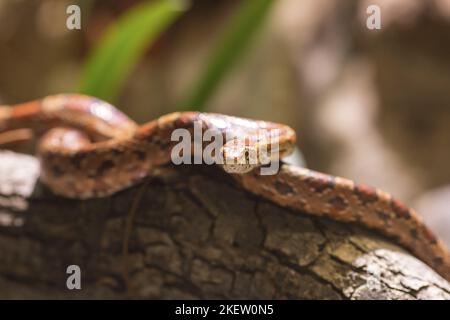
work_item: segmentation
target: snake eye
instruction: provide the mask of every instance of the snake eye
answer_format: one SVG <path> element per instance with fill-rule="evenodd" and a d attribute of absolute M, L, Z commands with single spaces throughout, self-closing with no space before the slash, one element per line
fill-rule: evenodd
<path fill-rule="evenodd" d="M 249 151 L 247 150 L 244 151 L 244 157 L 247 164 L 249 161 Z"/>

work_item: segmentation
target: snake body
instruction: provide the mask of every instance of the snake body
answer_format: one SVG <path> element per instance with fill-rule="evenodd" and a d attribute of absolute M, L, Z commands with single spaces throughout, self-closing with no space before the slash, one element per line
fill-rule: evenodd
<path fill-rule="evenodd" d="M 217 114 L 194 112 L 177 112 L 166 115 L 140 126 L 110 104 L 95 98 L 76 94 L 61 94 L 17 105 L 0 107 L 0 133 L 22 128 L 31 128 L 42 137 L 38 146 L 38 155 L 41 165 L 41 179 L 55 193 L 65 197 L 82 199 L 107 196 L 137 183 L 147 177 L 152 168 L 171 162 L 171 151 L 176 143 L 170 138 L 174 129 L 185 129 L 194 134 L 195 123 L 200 121 L 204 129 L 208 129 L 224 137 L 225 144 L 222 153 L 227 153 L 228 136 L 248 136 L 242 148 L 242 157 L 246 157 L 250 149 L 263 147 L 271 149 L 274 140 L 281 158 L 290 153 L 294 149 L 296 138 L 294 131 L 287 126 L 270 122 L 246 119 Z M 450 281 L 450 254 L 447 249 L 426 226 L 415 212 L 383 191 L 345 179 L 302 168 L 284 167 L 275 175 L 262 175 L 255 168 L 262 164 L 235 166 L 225 162 L 222 166 L 245 190 L 270 200 L 279 205 L 301 211 L 311 215 L 327 217 L 335 220 L 360 224 L 392 238 L 438 272 L 443 277 Z M 261 130 L 276 130 L 275 140 L 264 139 L 257 132 Z"/>

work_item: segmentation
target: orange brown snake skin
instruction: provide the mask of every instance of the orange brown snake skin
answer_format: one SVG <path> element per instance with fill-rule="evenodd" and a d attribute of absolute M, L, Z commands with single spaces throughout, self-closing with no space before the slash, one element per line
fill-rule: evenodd
<path fill-rule="evenodd" d="M 284 125 L 274 123 L 199 112 L 180 112 L 167 115 L 140 126 L 110 104 L 95 98 L 76 94 L 61 94 L 22 104 L 0 107 L 0 133 L 22 128 L 31 128 L 39 135 L 43 135 L 38 147 L 38 154 L 41 164 L 41 179 L 55 193 L 65 197 L 82 199 L 107 196 L 142 181 L 154 167 L 169 163 L 171 159 L 171 150 L 175 143 L 170 139 L 174 129 L 183 128 L 192 131 L 195 121 L 202 120 L 203 126 L 225 135 L 229 130 L 250 136 L 258 129 L 278 129 L 278 140 L 282 156 L 289 154 L 295 146 L 296 137 L 292 129 Z M 424 224 L 414 210 L 410 209 L 385 192 L 341 178 L 302 168 L 282 166 L 276 175 L 260 175 L 258 170 L 232 175 L 242 187 L 252 193 L 270 200 L 281 206 L 299 210 L 311 215 L 327 217 L 335 220 L 360 224 L 392 238 L 434 269 L 446 279 L 450 281 L 450 255 L 447 249 Z M 250 140 L 250 145 L 257 142 Z"/>

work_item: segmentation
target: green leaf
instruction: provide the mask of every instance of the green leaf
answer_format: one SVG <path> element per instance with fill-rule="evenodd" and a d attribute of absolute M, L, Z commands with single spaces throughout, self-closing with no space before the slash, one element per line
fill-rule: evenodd
<path fill-rule="evenodd" d="M 235 15 L 227 24 L 226 29 L 223 35 L 212 54 L 204 70 L 190 92 L 187 98 L 180 103 L 177 110 L 204 110 L 208 100 L 213 94 L 218 87 L 221 81 L 232 68 L 238 59 L 249 45 L 254 36 L 263 24 L 271 6 L 276 1 L 272 0 L 243 0 Z"/>
<path fill-rule="evenodd" d="M 158 0 L 160 1 L 145 2 L 134 7 L 129 10 L 110 26 L 86 62 L 82 73 L 80 86 L 78 91 L 85 94 L 92 95 L 111 102 L 115 100 L 128 77 L 143 55 L 145 51 L 186 9 L 183 1 L 167 0 Z"/>

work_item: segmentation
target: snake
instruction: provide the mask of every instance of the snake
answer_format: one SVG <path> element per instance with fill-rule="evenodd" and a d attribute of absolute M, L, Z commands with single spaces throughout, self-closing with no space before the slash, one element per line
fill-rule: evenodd
<path fill-rule="evenodd" d="M 294 150 L 297 138 L 294 130 L 287 125 L 266 121 L 248 119 L 219 114 L 190 111 L 169 113 L 140 126 L 114 106 L 100 99 L 80 94 L 58 94 L 19 104 L 0 106 L 0 134 L 25 128 L 30 129 L 38 136 L 37 155 L 40 161 L 41 173 L 40 179 L 57 195 L 68 198 L 85 199 L 109 196 L 139 183 L 149 176 L 154 169 L 171 163 L 174 149 L 178 141 L 173 141 L 172 134 L 176 129 L 186 130 L 194 136 L 196 123 L 222 137 L 224 143 L 218 152 L 225 161 L 217 164 L 229 174 L 245 190 L 283 207 L 309 214 L 347 223 L 355 223 L 377 232 L 393 240 L 439 273 L 445 280 L 450 280 L 450 254 L 443 242 L 434 235 L 416 212 L 384 191 L 343 178 L 318 172 L 305 168 L 282 164 L 276 174 L 264 175 L 257 169 L 268 162 L 260 158 L 250 160 L 249 154 L 263 149 L 274 151 L 269 154 L 277 154 L 279 162 Z M 236 137 L 245 137 L 244 143 L 235 144 Z M 261 131 L 274 133 L 263 135 Z"/>

